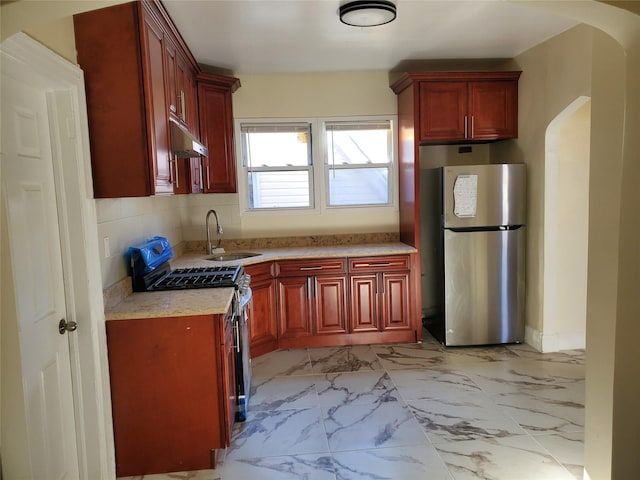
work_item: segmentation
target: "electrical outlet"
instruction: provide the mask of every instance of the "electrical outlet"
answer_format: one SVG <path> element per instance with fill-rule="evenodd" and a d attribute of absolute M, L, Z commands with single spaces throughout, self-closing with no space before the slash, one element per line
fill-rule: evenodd
<path fill-rule="evenodd" d="M 108 237 L 104 237 L 103 240 L 104 256 L 105 258 L 109 258 L 111 256 L 110 253 L 110 238 Z"/>

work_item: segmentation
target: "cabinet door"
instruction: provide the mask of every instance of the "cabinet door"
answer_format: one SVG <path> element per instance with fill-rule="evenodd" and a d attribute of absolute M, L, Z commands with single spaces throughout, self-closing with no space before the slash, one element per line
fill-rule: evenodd
<path fill-rule="evenodd" d="M 405 330 L 410 328 L 409 319 L 410 319 L 409 302 L 409 272 L 403 272 L 401 273 L 384 273 L 380 274 L 382 325 L 382 330 Z"/>
<path fill-rule="evenodd" d="M 150 148 L 150 158 L 155 186 L 155 193 L 172 193 L 173 190 L 169 144 L 168 109 L 165 95 L 164 36 L 161 29 L 150 15 L 145 15 L 144 30 L 146 73 L 144 78 L 146 95 L 147 111 L 149 115 L 148 136 Z"/>
<path fill-rule="evenodd" d="M 217 316 L 199 316 L 107 321 L 106 325 L 115 447 L 116 472 L 118 477 L 125 477 L 172 471 L 211 469 L 211 449 L 225 448 L 223 406 L 221 400 L 222 385 L 216 372 L 222 372 L 219 330 L 218 323 L 222 320 Z"/>
<path fill-rule="evenodd" d="M 235 363 L 235 352 L 233 320 L 233 316 L 230 311 L 226 316 L 224 322 L 224 342 L 221 349 L 224 352 L 222 361 L 224 385 L 223 397 L 225 405 L 225 445 L 228 446 L 231 441 L 232 431 L 235 419 L 236 401 L 236 386 Z"/>
<path fill-rule="evenodd" d="M 165 75 L 166 89 L 165 89 L 168 111 L 179 118 L 177 99 L 178 82 L 177 73 L 177 55 L 176 48 L 172 42 L 165 38 L 164 42 L 165 58 Z"/>
<path fill-rule="evenodd" d="M 203 159 L 204 165 L 203 175 L 204 179 L 204 193 L 237 193 L 237 184 L 233 137 L 233 124 L 231 98 L 231 90 L 200 82 L 198 86 L 198 92 L 200 128 L 200 136 L 202 141 L 208 149 L 208 156 Z"/>
<path fill-rule="evenodd" d="M 347 300 L 346 291 L 346 276 L 317 276 L 310 279 L 314 287 L 314 310 L 315 334 L 326 334 L 347 333 L 348 329 L 346 304 Z"/>
<path fill-rule="evenodd" d="M 308 277 L 286 277 L 277 279 L 278 293 L 278 312 L 279 330 L 280 338 L 292 338 L 312 335 L 312 330 L 311 315 L 312 311 L 311 300 L 309 293 L 309 282 Z"/>
<path fill-rule="evenodd" d="M 476 82 L 469 82 L 469 100 L 470 130 L 469 137 L 475 140 L 487 140 L 513 138 L 517 138 L 517 81 L 480 81 Z"/>
<path fill-rule="evenodd" d="M 250 284 L 253 294 L 252 300 L 249 306 L 249 319 L 250 353 L 252 358 L 256 357 L 277 349 L 277 331 L 276 308 L 276 291 L 275 280 L 267 280 Z"/>
<path fill-rule="evenodd" d="M 449 82 L 420 82 L 419 90 L 420 94 L 419 102 L 420 120 L 419 140 L 426 142 L 447 142 L 466 139 L 468 127 L 467 122 L 467 82 L 461 81 L 453 81 Z"/>
<path fill-rule="evenodd" d="M 355 333 L 362 332 L 374 332 L 380 330 L 378 301 L 377 290 L 377 274 L 368 274 L 352 275 L 350 280 L 351 310 L 351 314 L 350 318 L 351 324 L 351 332 Z"/>

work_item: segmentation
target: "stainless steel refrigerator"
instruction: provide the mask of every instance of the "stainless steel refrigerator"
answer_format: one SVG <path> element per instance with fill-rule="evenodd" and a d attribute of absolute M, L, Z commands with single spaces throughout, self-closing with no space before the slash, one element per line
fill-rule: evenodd
<path fill-rule="evenodd" d="M 498 164 L 493 165 L 449 166 L 429 170 L 424 176 L 421 192 L 423 198 L 424 218 L 423 232 L 425 236 L 422 254 L 427 256 L 425 275 L 435 275 L 431 284 L 433 303 L 430 316 L 424 320 L 425 325 L 436 338 L 447 346 L 480 345 L 522 342 L 524 338 L 525 264 L 525 224 L 526 172 L 524 164 Z"/>

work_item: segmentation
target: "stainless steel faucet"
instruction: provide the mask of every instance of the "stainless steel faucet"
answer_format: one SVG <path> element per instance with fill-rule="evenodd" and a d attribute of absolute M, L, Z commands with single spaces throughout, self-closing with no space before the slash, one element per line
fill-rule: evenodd
<path fill-rule="evenodd" d="M 212 209 L 207 212 L 206 219 L 207 249 L 208 254 L 213 254 L 213 249 L 211 245 L 210 228 L 209 223 L 211 214 L 215 215 L 216 225 L 217 241 L 216 248 L 219 248 L 221 243 L 221 236 L 223 232 L 222 226 L 220 224 L 217 212 Z"/>

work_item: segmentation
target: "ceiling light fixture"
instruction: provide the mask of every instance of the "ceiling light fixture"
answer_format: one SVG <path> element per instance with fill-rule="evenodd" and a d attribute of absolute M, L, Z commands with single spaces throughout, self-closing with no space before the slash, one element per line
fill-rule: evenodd
<path fill-rule="evenodd" d="M 395 4 L 387 0 L 354 0 L 343 4 L 339 9 L 339 13 L 341 22 L 347 25 L 361 27 L 377 26 L 389 23 L 396 18 L 396 8 Z"/>

